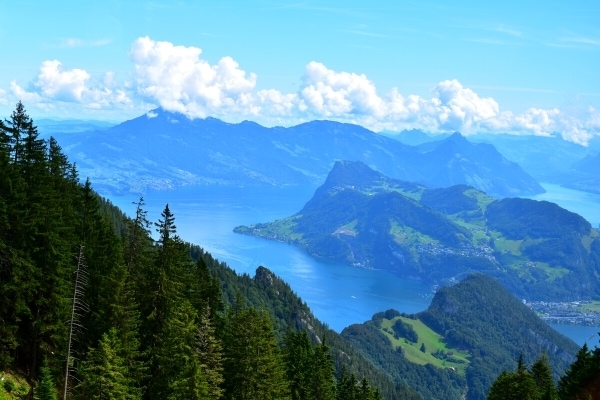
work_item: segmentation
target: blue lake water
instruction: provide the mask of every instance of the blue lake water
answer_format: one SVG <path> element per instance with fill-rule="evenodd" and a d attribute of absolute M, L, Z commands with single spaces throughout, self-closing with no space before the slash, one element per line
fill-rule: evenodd
<path fill-rule="evenodd" d="M 543 200 L 555 203 L 564 208 L 580 215 L 590 222 L 594 228 L 598 228 L 600 224 L 600 194 L 594 194 L 576 190 L 564 188 L 556 184 L 541 183 L 541 185 L 546 191 L 546 193 L 528 197 L 532 199 L 541 201 Z"/>
<path fill-rule="evenodd" d="M 384 271 L 368 270 L 314 259 L 298 247 L 278 242 L 232 233 L 235 226 L 270 221 L 288 216 L 300 210 L 312 196 L 314 189 L 260 189 L 207 187 L 209 188 L 186 188 L 175 191 L 150 192 L 144 196 L 149 219 L 156 222 L 167 202 L 174 215 L 178 234 L 187 241 L 198 244 L 221 261 L 225 262 L 238 273 L 247 273 L 253 276 L 257 267 L 262 265 L 268 268 L 288 283 L 295 292 L 309 305 L 315 316 L 338 332 L 354 323 L 361 323 L 371 318 L 374 313 L 392 308 L 409 313 L 415 313 L 426 309 L 433 297 L 431 287 L 420 282 L 402 279 L 395 275 Z M 131 202 L 138 201 L 138 197 L 109 197 L 113 203 L 132 215 L 135 209 Z"/>
<path fill-rule="evenodd" d="M 338 332 L 354 323 L 361 323 L 371 318 L 374 313 L 392 308 L 409 313 L 415 313 L 427 309 L 432 297 L 431 287 L 420 282 L 403 279 L 384 271 L 362 269 L 314 259 L 301 249 L 291 245 L 233 233 L 234 226 L 271 221 L 291 215 L 301 209 L 312 196 L 314 188 L 299 189 L 194 187 L 171 191 L 149 192 L 144 197 L 150 221 L 157 221 L 166 203 L 175 215 L 178 234 L 187 241 L 198 244 L 218 259 L 225 262 L 237 272 L 253 275 L 259 265 L 265 266 L 289 283 L 293 290 L 309 305 L 315 316 Z M 557 185 L 541 184 L 548 192 L 531 198 L 552 201 L 583 216 L 596 227 L 600 224 L 600 196 L 562 188 Z M 581 345 L 595 333 L 594 328 L 564 325 L 554 327 Z M 109 199 L 131 216 L 135 208 L 131 203 L 138 200 L 137 196 L 113 196 Z M 598 343 L 594 339 L 587 343 L 592 346 Z"/>

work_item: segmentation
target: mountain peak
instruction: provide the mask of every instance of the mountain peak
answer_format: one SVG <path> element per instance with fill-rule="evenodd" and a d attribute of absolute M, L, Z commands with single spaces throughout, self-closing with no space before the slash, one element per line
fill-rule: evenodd
<path fill-rule="evenodd" d="M 329 187 L 343 185 L 357 185 L 362 186 L 371 184 L 375 181 L 384 177 L 381 173 L 374 170 L 364 163 L 359 161 L 350 161 L 342 160 L 340 161 L 336 161 L 333 168 L 329 174 L 326 181 L 325 186 Z"/>
<path fill-rule="evenodd" d="M 468 141 L 459 131 L 452 133 L 449 137 L 444 140 L 446 141 L 459 142 L 463 143 Z"/>

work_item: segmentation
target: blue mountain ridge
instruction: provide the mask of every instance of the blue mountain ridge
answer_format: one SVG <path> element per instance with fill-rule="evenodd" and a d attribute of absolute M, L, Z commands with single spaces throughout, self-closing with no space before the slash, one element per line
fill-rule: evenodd
<path fill-rule="evenodd" d="M 180 114 L 157 109 L 149 113 L 107 129 L 79 133 L 55 134 L 69 158 L 76 162 L 82 176 L 90 176 L 100 192 L 123 193 L 142 193 L 147 190 L 173 189 L 181 186 L 214 184 L 240 186 L 257 186 L 320 185 L 337 160 L 360 161 L 389 176 L 433 187 L 446 187 L 458 184 L 467 184 L 484 191 L 494 197 L 541 194 L 544 189 L 516 164 L 506 160 L 491 146 L 471 143 L 458 134 L 440 141 L 420 146 L 409 146 L 356 125 L 327 121 L 312 121 L 288 128 L 280 127 L 267 128 L 253 122 L 227 123 L 214 118 L 190 119 Z"/>

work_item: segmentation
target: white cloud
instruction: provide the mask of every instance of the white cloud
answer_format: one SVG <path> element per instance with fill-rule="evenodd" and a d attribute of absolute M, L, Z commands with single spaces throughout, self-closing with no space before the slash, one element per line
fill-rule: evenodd
<path fill-rule="evenodd" d="M 446 80 L 435 86 L 433 90 L 434 97 L 431 101 L 439 122 L 439 129 L 462 131 L 469 133 L 482 122 L 495 117 L 499 112 L 499 107 L 496 101 L 491 98 L 482 98 L 470 89 L 464 87 L 456 80 Z"/>
<path fill-rule="evenodd" d="M 10 85 L 10 89 L 13 95 L 17 97 L 20 100 L 27 103 L 36 103 L 41 102 L 42 98 L 39 94 L 32 92 L 28 92 L 17 84 L 15 81 L 11 81 Z"/>
<path fill-rule="evenodd" d="M 303 86 L 299 94 L 301 101 L 301 110 L 324 117 L 339 117 L 347 115 L 383 116 L 385 112 L 385 106 L 382 100 L 377 94 L 375 85 L 364 75 L 345 72 L 338 72 L 328 69 L 322 64 L 313 61 L 306 66 Z"/>
<path fill-rule="evenodd" d="M 290 116 L 297 104 L 297 94 L 285 94 L 273 89 L 269 89 L 267 90 L 261 90 L 257 92 L 258 101 L 260 102 L 261 107 L 260 111 L 264 114 L 280 116 Z"/>
<path fill-rule="evenodd" d="M 402 94 L 396 87 L 381 96 L 374 83 L 364 74 L 329 69 L 324 64 L 313 61 L 306 65 L 301 83 L 295 93 L 284 93 L 274 88 L 257 89 L 257 75 L 248 73 L 231 57 L 223 57 L 214 65 L 201 58 L 202 49 L 192 46 L 186 47 L 142 37 L 133 42 L 130 54 L 134 69 L 134 82 L 119 81 L 114 73 L 110 71 L 95 77 L 83 69 L 64 67 L 59 60 L 47 60 L 42 63 L 37 77 L 26 86 L 21 86 L 13 80 L 8 91 L 0 89 L 0 103 L 17 100 L 45 109 L 71 111 L 78 118 L 82 109 L 101 115 L 111 113 L 134 117 L 145 113 L 149 119 L 156 115 L 147 111 L 158 105 L 168 110 L 180 112 L 191 118 L 213 116 L 232 122 L 250 119 L 266 125 L 290 125 L 313 119 L 328 119 L 359 124 L 376 131 L 387 130 L 395 131 L 416 128 L 432 132 L 446 132 L 459 131 L 464 134 L 475 134 L 480 132 L 549 135 L 559 134 L 567 140 L 585 145 L 594 135 L 600 135 L 600 111 L 591 107 L 585 111 L 531 108 L 520 114 L 502 109 L 494 98 L 481 96 L 455 79 L 443 81 L 432 87 L 430 96 L 425 97 L 412 94 Z M 71 45 L 82 45 L 74 38 Z"/>
<path fill-rule="evenodd" d="M 256 85 L 256 74 L 247 75 L 231 57 L 223 57 L 215 66 L 200 58 L 201 49 L 194 47 L 176 46 L 168 42 L 157 42 L 143 36 L 134 42 L 130 55 L 135 67 L 137 89 L 140 94 L 156 102 L 164 108 L 180 112 L 192 117 L 203 117 L 211 115 L 221 115 L 233 112 L 247 112 L 252 102 L 250 93 Z"/>
<path fill-rule="evenodd" d="M 114 83 L 114 74 L 110 72 L 106 73 L 102 79 L 93 79 L 87 71 L 78 68 L 70 69 L 65 69 L 59 60 L 47 60 L 42 63 L 37 77 L 26 89 L 13 81 L 10 85 L 11 94 L 18 99 L 44 109 L 56 108 L 57 103 L 67 104 L 71 103 L 90 109 L 100 109 L 108 107 L 128 107 L 133 104 L 125 89 Z"/>
<path fill-rule="evenodd" d="M 83 92 L 87 90 L 85 82 L 89 80 L 90 76 L 85 70 L 77 69 L 65 70 L 57 59 L 50 61 L 44 61 L 41 66 L 37 81 L 34 84 L 39 90 L 42 96 L 60 101 L 77 102 L 81 101 Z"/>
<path fill-rule="evenodd" d="M 90 47 L 95 47 L 104 46 L 110 44 L 113 40 L 106 38 L 95 40 L 85 40 L 78 38 L 67 38 L 60 41 L 59 47 L 64 48 Z"/>

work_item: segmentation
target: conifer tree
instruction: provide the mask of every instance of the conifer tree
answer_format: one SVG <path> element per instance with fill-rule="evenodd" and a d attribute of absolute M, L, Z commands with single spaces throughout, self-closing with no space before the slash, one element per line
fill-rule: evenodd
<path fill-rule="evenodd" d="M 159 339 L 160 341 L 157 372 L 151 388 L 152 398 L 201 400 L 208 398 L 208 384 L 202 369 L 201 363 L 196 351 L 198 328 L 195 323 L 195 312 L 188 300 L 183 300 L 178 304 L 174 304 L 165 322 L 165 326 Z"/>
<path fill-rule="evenodd" d="M 284 341 L 284 348 L 283 357 L 285 362 L 287 377 L 289 382 L 292 400 L 331 400 L 335 399 L 335 372 L 333 364 L 333 360 L 329 352 L 329 348 L 324 341 L 319 345 L 313 345 L 310 340 L 306 331 L 295 332 L 291 331 L 286 334 Z"/>
<path fill-rule="evenodd" d="M 223 375 L 223 351 L 221 343 L 216 337 L 215 329 L 211 320 L 211 312 L 208 305 L 200 313 L 195 345 L 196 354 L 200 363 L 202 371 L 207 383 L 207 399 L 216 400 L 222 398 L 223 394 L 222 384 L 224 380 Z"/>
<path fill-rule="evenodd" d="M 109 279 L 110 284 L 113 289 L 110 299 L 110 304 L 109 313 L 106 317 L 109 326 L 117 329 L 117 336 L 120 342 L 120 346 L 118 355 L 122 358 L 127 368 L 129 376 L 131 380 L 132 391 L 141 393 L 147 372 L 147 368 L 144 364 L 145 355 L 140 348 L 139 332 L 140 320 L 139 312 L 134 298 L 133 283 L 129 276 L 129 272 L 123 263 L 113 270 Z"/>
<path fill-rule="evenodd" d="M 279 349 L 275 339 L 271 320 L 264 312 L 260 312 L 252 308 L 246 308 L 237 311 L 233 314 L 227 328 L 227 334 L 225 346 L 225 358 L 224 383 L 226 399 L 267 400 L 281 400 L 289 398 L 289 389 Z"/>
<path fill-rule="evenodd" d="M 335 372 L 333 358 L 329 351 L 329 346 L 326 345 L 326 340 L 324 337 L 322 343 L 314 348 L 313 365 L 312 363 L 313 371 L 311 390 L 312 396 L 315 400 L 331 400 L 335 399 Z"/>
<path fill-rule="evenodd" d="M 336 400 L 358 400 L 357 397 L 358 392 L 357 387 L 358 382 L 354 374 L 349 373 L 347 369 L 346 365 L 343 365 L 336 387 Z"/>
<path fill-rule="evenodd" d="M 600 397 L 600 348 L 596 347 L 592 352 L 585 343 L 577 354 L 575 360 L 565 374 L 559 381 L 557 391 L 560 399 L 586 399 L 590 398 L 595 399 Z"/>
<path fill-rule="evenodd" d="M 554 381 L 552 376 L 552 372 L 547 355 L 544 352 L 541 357 L 531 366 L 531 373 L 535 382 L 540 400 L 550 400 L 555 398 L 555 390 Z"/>
<path fill-rule="evenodd" d="M 44 359 L 38 378 L 38 382 L 34 389 L 34 393 L 33 400 L 57 400 L 57 394 L 56 389 L 52 375 L 50 369 L 48 365 L 47 359 Z"/>
<path fill-rule="evenodd" d="M 286 372 L 290 387 L 291 397 L 292 400 L 306 400 L 310 398 L 311 380 L 312 371 L 311 365 L 314 352 L 312 345 L 306 331 L 298 331 L 300 332 L 289 331 L 284 340 L 284 349 L 283 356 L 286 367 Z"/>
<path fill-rule="evenodd" d="M 78 393 L 77 397 L 83 399 L 106 400 L 134 400 L 140 398 L 139 391 L 132 383 L 125 361 L 118 353 L 122 353 L 121 344 L 118 338 L 118 331 L 113 327 L 109 332 L 103 335 L 97 347 L 90 350 L 86 360 L 82 364 L 80 375 L 81 375 L 81 383 L 77 389 Z"/>

